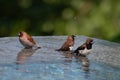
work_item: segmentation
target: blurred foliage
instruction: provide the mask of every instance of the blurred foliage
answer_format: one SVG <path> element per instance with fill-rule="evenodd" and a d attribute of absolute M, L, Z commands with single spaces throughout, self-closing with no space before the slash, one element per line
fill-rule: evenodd
<path fill-rule="evenodd" d="M 35 36 L 54 35 L 68 35 L 72 34 L 79 35 L 84 35 L 93 37 L 100 38 L 112 41 L 120 42 L 120 0 L 0 0 L 0 35 L 1 37 L 8 36 L 17 36 L 17 33 L 20 31 L 26 31 L 30 34 Z"/>

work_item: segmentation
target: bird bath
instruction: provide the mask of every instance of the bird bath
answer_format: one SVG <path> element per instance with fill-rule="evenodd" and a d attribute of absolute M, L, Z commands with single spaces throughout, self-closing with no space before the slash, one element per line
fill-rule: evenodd
<path fill-rule="evenodd" d="M 35 36 L 37 37 L 33 37 L 37 43 L 38 42 L 41 46 L 43 48 L 34 50 L 28 49 L 23 49 L 23 46 L 19 43 L 18 38 L 19 37 L 10 37 L 0 38 L 0 80 L 120 80 L 120 44 L 107 41 L 98 39 L 94 39 L 95 43 L 94 42 L 93 48 L 90 55 L 87 58 L 75 56 L 71 54 L 68 53 L 70 52 L 58 52 L 54 50 L 57 49 L 58 49 L 66 39 L 66 36 L 49 36 L 43 37 Z M 75 49 L 83 43 L 86 39 L 86 37 L 82 36 L 78 36 L 75 38 L 75 42 L 74 49 Z"/>

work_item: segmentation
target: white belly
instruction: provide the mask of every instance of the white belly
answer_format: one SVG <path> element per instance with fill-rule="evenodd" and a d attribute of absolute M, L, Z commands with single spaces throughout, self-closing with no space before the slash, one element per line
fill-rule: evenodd
<path fill-rule="evenodd" d="M 68 48 L 71 50 L 73 50 L 73 46 L 72 46 Z"/>
<path fill-rule="evenodd" d="M 22 37 L 21 42 L 23 45 L 23 46 L 27 47 L 34 46 L 34 44 L 26 39 L 27 38 L 23 38 Z"/>
<path fill-rule="evenodd" d="M 81 54 L 88 55 L 90 53 L 91 49 L 89 49 L 89 50 L 85 48 L 84 50 L 79 50 L 80 55 Z"/>

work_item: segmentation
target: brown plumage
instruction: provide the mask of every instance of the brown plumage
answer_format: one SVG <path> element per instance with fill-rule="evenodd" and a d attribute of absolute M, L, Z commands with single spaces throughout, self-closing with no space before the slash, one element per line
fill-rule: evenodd
<path fill-rule="evenodd" d="M 73 49 L 74 43 L 74 37 L 76 36 L 73 35 L 71 35 L 67 37 L 67 39 L 63 44 L 60 49 L 56 49 L 56 51 L 71 51 Z"/>
<path fill-rule="evenodd" d="M 18 36 L 19 34 L 19 40 L 22 45 L 26 48 L 32 48 L 33 46 L 37 46 L 39 48 L 41 47 L 37 44 L 36 43 L 32 37 L 30 35 L 23 31 L 22 31 L 20 32 L 19 32 Z"/>
<path fill-rule="evenodd" d="M 74 53 L 77 55 L 85 56 L 89 54 L 92 48 L 93 40 L 94 39 L 88 38 L 87 38 L 85 43 L 84 43 L 75 50 Z"/>

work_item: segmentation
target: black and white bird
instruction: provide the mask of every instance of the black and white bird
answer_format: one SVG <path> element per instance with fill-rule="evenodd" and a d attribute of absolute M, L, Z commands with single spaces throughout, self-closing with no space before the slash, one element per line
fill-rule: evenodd
<path fill-rule="evenodd" d="M 88 55 L 91 51 L 93 43 L 94 43 L 93 40 L 94 39 L 88 38 L 87 38 L 85 43 L 84 43 L 80 46 L 74 51 L 74 54 L 80 56 L 78 55 L 83 56 L 84 56 L 84 57 Z"/>
<path fill-rule="evenodd" d="M 72 51 L 73 50 L 74 42 L 75 44 L 74 39 L 75 36 L 73 35 L 71 35 L 67 37 L 67 39 L 63 44 L 60 49 L 56 49 L 56 51 Z"/>

